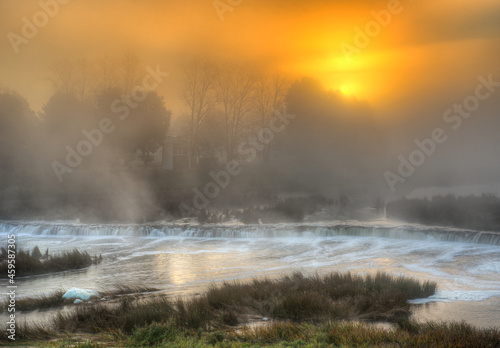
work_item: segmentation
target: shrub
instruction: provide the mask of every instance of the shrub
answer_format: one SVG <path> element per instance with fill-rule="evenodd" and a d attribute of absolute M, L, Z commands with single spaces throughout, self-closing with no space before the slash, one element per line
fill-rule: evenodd
<path fill-rule="evenodd" d="M 160 345 L 166 342 L 172 342 L 176 340 L 179 335 L 179 329 L 171 323 L 162 324 L 156 323 L 152 323 L 151 325 L 144 327 L 136 329 L 133 333 L 128 342 L 133 346 L 141 346 L 148 347 L 153 346 Z"/>

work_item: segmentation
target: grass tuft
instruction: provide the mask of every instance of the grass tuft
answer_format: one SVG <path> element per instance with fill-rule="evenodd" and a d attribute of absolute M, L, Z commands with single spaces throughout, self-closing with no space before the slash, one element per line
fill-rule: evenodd
<path fill-rule="evenodd" d="M 72 299 L 65 299 L 62 297 L 65 293 L 67 291 L 63 289 L 59 289 L 47 295 L 42 295 L 31 297 L 16 299 L 16 310 L 26 312 L 37 310 L 45 310 L 71 304 L 75 301 Z M 139 285 L 118 285 L 110 290 L 98 291 L 101 295 L 109 300 L 123 295 L 140 294 L 148 293 L 158 291 L 158 289 Z M 8 307 L 8 301 L 5 301 L 0 304 L 0 313 L 5 312 Z"/>
<path fill-rule="evenodd" d="M 72 270 L 85 268 L 102 261 L 102 257 L 92 257 L 86 252 L 81 252 L 76 249 L 70 252 L 65 252 L 59 255 L 53 256 L 49 255 L 47 250 L 43 256 L 37 246 L 31 252 L 28 250 L 17 250 L 15 262 L 16 262 L 16 276 L 25 276 Z M 8 257 L 6 249 L 2 247 L 0 255 L 0 274 L 4 275 L 4 276 L 8 274 Z"/>

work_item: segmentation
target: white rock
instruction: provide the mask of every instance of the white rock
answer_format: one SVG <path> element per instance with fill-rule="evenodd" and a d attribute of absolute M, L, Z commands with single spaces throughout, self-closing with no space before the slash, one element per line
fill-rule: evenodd
<path fill-rule="evenodd" d="M 74 304 L 82 303 L 84 302 L 80 299 L 76 299 L 74 302 Z"/>
<path fill-rule="evenodd" d="M 266 321 L 270 320 L 266 317 L 265 317 L 261 320 Z"/>
<path fill-rule="evenodd" d="M 86 301 L 93 297 L 100 297 L 99 293 L 93 290 L 86 289 L 72 288 L 66 292 L 62 297 L 66 299 L 78 299 Z"/>

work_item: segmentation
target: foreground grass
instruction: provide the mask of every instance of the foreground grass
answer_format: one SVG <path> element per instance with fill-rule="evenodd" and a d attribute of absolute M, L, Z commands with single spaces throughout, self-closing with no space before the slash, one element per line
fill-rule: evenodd
<path fill-rule="evenodd" d="M 81 252 L 76 249 L 70 252 L 65 252 L 59 255 L 49 255 L 48 249 L 44 255 L 42 255 L 38 247 L 34 247 L 32 251 L 26 250 L 17 250 L 15 261 L 15 266 L 16 276 L 25 276 L 72 270 L 85 268 L 98 263 L 102 260 L 102 256 L 98 258 L 90 256 L 87 252 Z M 4 278 L 8 273 L 7 250 L 2 247 L 0 255 L 0 273 Z"/>
<path fill-rule="evenodd" d="M 155 322 L 174 321 L 177 326 L 192 329 L 212 330 L 236 325 L 245 321 L 245 316 L 249 314 L 296 321 L 342 319 L 398 320 L 408 318 L 410 314 L 408 300 L 416 298 L 427 297 L 435 293 L 436 284 L 379 273 L 374 276 L 365 277 L 336 273 L 308 278 L 299 273 L 276 280 L 254 280 L 248 284 L 237 282 L 225 283 L 220 286 L 211 286 L 204 295 L 189 300 L 179 299 L 172 301 L 164 295 L 147 298 L 122 297 L 117 306 L 109 306 L 100 303 L 78 306 L 71 313 L 58 313 L 52 322 L 57 331 L 69 331 L 84 330 L 88 332 L 98 332 L 102 330 L 130 333 L 134 328 Z"/>
<path fill-rule="evenodd" d="M 52 319 L 51 324 L 43 328 L 36 325 L 27 325 L 18 329 L 17 336 L 21 339 L 30 339 L 45 338 L 57 332 L 81 332 L 93 334 L 104 332 L 128 335 L 132 334 L 136 328 L 158 323 L 167 322 L 186 330 L 203 330 L 207 331 L 220 330 L 246 322 L 249 315 L 266 316 L 274 319 L 300 321 L 319 321 L 361 319 L 394 321 L 407 319 L 410 314 L 408 300 L 433 295 L 436 289 L 436 284 L 407 278 L 391 276 L 383 273 L 363 277 L 350 274 L 333 273 L 321 276 L 306 277 L 299 272 L 275 280 L 265 279 L 261 280 L 255 279 L 251 283 L 227 282 L 219 286 L 211 286 L 205 294 L 188 300 L 180 298 L 174 301 L 163 295 L 145 297 L 133 296 L 121 296 L 116 303 L 109 304 L 101 302 L 77 305 L 72 311 L 58 312 Z"/>
<path fill-rule="evenodd" d="M 130 335 L 111 338 L 111 336 L 97 336 L 83 337 L 80 341 L 74 337 L 57 341 L 41 343 L 41 347 L 177 347 L 259 347 L 263 346 L 274 347 L 423 347 L 488 347 L 495 348 L 500 346 L 500 329 L 477 329 L 465 323 L 440 323 L 430 322 L 423 324 L 410 321 L 402 321 L 393 329 L 387 330 L 364 324 L 344 322 L 330 322 L 316 325 L 309 323 L 277 322 L 260 326 L 254 328 L 244 327 L 238 331 L 234 329 L 222 331 L 207 332 L 200 330 L 196 331 L 178 327 L 175 322 L 154 323 L 144 327 L 135 329 Z"/>

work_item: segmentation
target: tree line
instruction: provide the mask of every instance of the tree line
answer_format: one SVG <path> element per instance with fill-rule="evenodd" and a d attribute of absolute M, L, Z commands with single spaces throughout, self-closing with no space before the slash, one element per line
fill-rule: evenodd
<path fill-rule="evenodd" d="M 316 81 L 306 78 L 292 82 L 274 72 L 266 72 L 254 67 L 197 58 L 185 62 L 181 70 L 183 78 L 181 87 L 184 109 L 176 117 L 176 130 L 172 129 L 172 113 L 168 105 L 172 100 L 160 94 L 161 88 L 142 91 L 141 101 L 127 99 L 136 86 L 141 86 L 146 72 L 138 57 L 127 54 L 118 59 L 76 60 L 64 59 L 53 65 L 50 78 L 55 92 L 38 112 L 33 111 L 24 97 L 6 87 L 0 88 L 0 190 L 4 193 L 12 187 L 30 191 L 29 187 L 44 187 L 48 181 L 54 182 L 55 177 L 52 165 L 55 161 L 65 164 L 69 149 L 75 151 L 82 139 L 87 141 L 92 130 L 98 128 L 103 119 L 109 119 L 115 128 L 101 140 L 89 156 L 84 157 L 76 170 L 89 175 L 103 175 L 102 170 L 126 171 L 151 164 L 153 155 L 169 135 L 180 136 L 188 145 L 190 162 L 194 171 L 198 168 L 203 158 L 216 158 L 221 162 L 234 160 L 244 162 L 252 157 L 252 170 L 247 170 L 246 185 L 290 185 L 296 187 L 365 183 L 380 173 L 379 168 L 384 150 L 384 140 L 368 104 L 353 98 L 346 98 L 339 92 L 327 90 Z M 294 115 L 283 131 L 275 135 L 273 142 L 255 143 L 259 131 L 265 130 L 276 116 L 286 112 Z M 245 143 L 254 144 L 256 156 L 244 156 L 238 149 Z M 127 112 L 117 112 L 117 106 L 128 107 Z M 79 183 L 81 187 L 91 186 L 95 176 L 85 184 Z M 102 173 L 96 174 L 90 169 L 99 169 Z M 22 195 L 17 189 L 16 196 Z"/>

